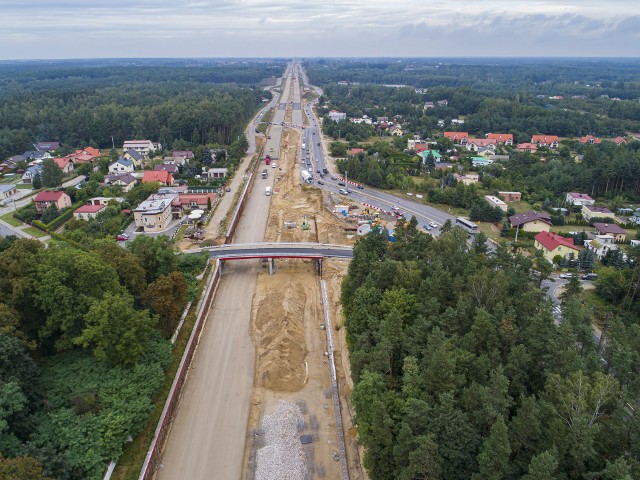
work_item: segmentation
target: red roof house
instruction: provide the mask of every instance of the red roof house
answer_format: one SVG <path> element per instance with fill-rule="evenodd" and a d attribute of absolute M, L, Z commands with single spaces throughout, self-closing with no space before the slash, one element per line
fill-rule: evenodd
<path fill-rule="evenodd" d="M 532 135 L 531 143 L 537 144 L 538 147 L 545 146 L 553 149 L 558 147 L 559 137 L 551 135 L 547 135 L 541 134 L 543 135 Z"/>
<path fill-rule="evenodd" d="M 79 219 L 88 220 L 91 218 L 95 218 L 98 213 L 106 208 L 106 205 L 102 204 L 96 205 L 84 205 L 75 210 L 73 214 L 75 218 Z"/>
<path fill-rule="evenodd" d="M 467 143 L 469 136 L 468 132 L 448 132 L 444 131 L 444 137 L 449 138 L 454 142 L 454 143 L 463 145 Z"/>
<path fill-rule="evenodd" d="M 581 250 L 574 243 L 573 238 L 566 238 L 551 232 L 541 231 L 534 237 L 535 241 L 535 247 L 543 250 L 543 254 L 548 260 L 552 260 L 557 254 L 563 257 L 570 253 L 576 254 Z"/>
<path fill-rule="evenodd" d="M 612 139 L 612 140 L 616 145 L 627 144 L 628 142 L 628 140 L 624 137 L 619 136 Z"/>
<path fill-rule="evenodd" d="M 581 137 L 579 141 L 580 143 L 585 144 L 599 144 L 601 143 L 601 139 L 593 136 L 591 135 L 586 135 L 588 136 Z"/>
<path fill-rule="evenodd" d="M 164 171 L 145 171 L 143 175 L 142 182 L 143 183 L 157 182 L 165 186 L 169 186 L 173 185 L 173 177 L 170 172 Z"/>
<path fill-rule="evenodd" d="M 491 133 L 487 134 L 487 139 L 492 139 L 495 143 L 499 144 L 512 145 L 513 143 L 513 135 L 511 134 L 495 133 Z"/>
<path fill-rule="evenodd" d="M 364 149 L 360 148 L 351 148 L 349 151 L 349 155 L 352 156 L 353 156 L 360 153 L 364 153 Z"/>
<path fill-rule="evenodd" d="M 37 194 L 34 199 L 37 211 L 40 214 L 51 205 L 55 204 L 57 209 L 60 210 L 71 205 L 71 198 L 63 191 L 42 191 Z"/>

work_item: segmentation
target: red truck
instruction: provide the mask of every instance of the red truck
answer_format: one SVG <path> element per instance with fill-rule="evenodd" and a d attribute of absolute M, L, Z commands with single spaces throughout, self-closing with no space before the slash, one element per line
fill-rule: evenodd
<path fill-rule="evenodd" d="M 270 165 L 271 160 L 270 155 L 266 155 L 265 160 L 266 165 Z"/>

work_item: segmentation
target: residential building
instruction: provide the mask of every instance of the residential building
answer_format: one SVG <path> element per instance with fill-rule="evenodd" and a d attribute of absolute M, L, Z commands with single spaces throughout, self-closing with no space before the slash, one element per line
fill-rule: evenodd
<path fill-rule="evenodd" d="M 434 158 L 434 163 L 438 163 L 442 160 L 442 155 L 436 150 L 425 150 L 421 152 L 420 152 L 419 156 L 422 158 L 422 162 L 424 165 L 427 161 L 427 160 L 430 155 Z"/>
<path fill-rule="evenodd" d="M 491 133 L 487 134 L 487 139 L 489 139 L 493 141 L 497 144 L 512 145 L 513 143 L 513 135 L 511 134 L 495 133 Z"/>
<path fill-rule="evenodd" d="M 639 208 L 629 217 L 628 221 L 637 225 L 640 225 L 640 208 Z"/>
<path fill-rule="evenodd" d="M 33 182 L 33 178 L 37 175 L 41 175 L 42 171 L 42 164 L 38 164 L 29 167 L 26 169 L 21 178 L 23 183 L 27 184 L 31 184 Z"/>
<path fill-rule="evenodd" d="M 33 144 L 33 145 L 36 151 L 48 152 L 52 152 L 56 150 L 60 147 L 60 142 L 40 142 Z"/>
<path fill-rule="evenodd" d="M 521 143 L 516 146 L 518 151 L 528 153 L 536 153 L 538 148 L 538 145 L 534 143 Z"/>
<path fill-rule="evenodd" d="M 124 142 L 123 146 L 123 150 L 126 151 L 132 149 L 139 153 L 144 157 L 148 157 L 150 153 L 155 152 L 157 148 L 155 144 L 149 140 L 129 140 Z"/>
<path fill-rule="evenodd" d="M 588 136 L 581 137 L 579 140 L 580 143 L 593 145 L 594 144 L 599 144 L 601 143 L 601 139 L 593 136 L 594 135 L 586 135 Z"/>
<path fill-rule="evenodd" d="M 623 228 L 618 225 L 614 223 L 608 223 L 594 222 L 593 226 L 598 233 L 602 235 L 611 235 L 616 242 L 622 242 L 626 240 L 626 232 Z"/>
<path fill-rule="evenodd" d="M 156 164 L 153 169 L 155 171 L 165 171 L 171 173 L 172 175 L 178 172 L 178 167 L 175 163 L 171 162 L 164 162 L 161 164 Z"/>
<path fill-rule="evenodd" d="M 53 155 L 47 151 L 27 151 L 22 154 L 28 161 L 35 160 L 40 160 L 40 161 L 53 158 Z"/>
<path fill-rule="evenodd" d="M 414 147 L 415 152 L 418 154 L 422 152 L 431 148 L 429 144 L 425 142 L 415 142 Z"/>
<path fill-rule="evenodd" d="M 577 258 L 580 248 L 574 245 L 574 241 L 573 238 L 566 238 L 556 234 L 546 231 L 540 231 L 534 238 L 534 246 L 542 251 L 544 256 L 548 261 L 552 262 L 554 257 L 558 255 L 562 257 L 566 257 L 572 252 Z"/>
<path fill-rule="evenodd" d="M 619 136 L 612 139 L 612 141 L 617 145 L 627 144 L 628 142 L 628 140 L 624 137 Z"/>
<path fill-rule="evenodd" d="M 169 186 L 173 185 L 173 177 L 170 172 L 164 171 L 144 171 L 142 179 L 142 183 L 157 182 L 164 186 Z"/>
<path fill-rule="evenodd" d="M 136 168 L 140 168 L 145 157 L 143 154 L 132 148 L 128 149 L 127 149 L 123 155 L 123 159 L 124 158 L 133 162 L 133 163 Z"/>
<path fill-rule="evenodd" d="M 472 156 L 471 159 L 472 164 L 474 167 L 483 166 L 487 166 L 493 163 L 493 161 L 491 158 L 480 156 Z"/>
<path fill-rule="evenodd" d="M 333 110 L 328 113 L 328 115 L 329 119 L 335 122 L 340 122 L 338 121 L 346 120 L 346 113 Z"/>
<path fill-rule="evenodd" d="M 593 218 L 610 218 L 613 223 L 615 218 L 613 213 L 607 208 L 602 206 L 588 205 L 583 205 L 581 211 L 583 218 L 587 221 L 589 221 Z"/>
<path fill-rule="evenodd" d="M 138 179 L 134 176 L 129 173 L 125 173 L 123 174 L 114 174 L 105 176 L 104 180 L 106 185 L 111 185 L 118 186 L 122 187 L 122 191 L 125 193 L 131 190 L 135 185 Z"/>
<path fill-rule="evenodd" d="M 494 140 L 487 138 L 469 138 L 466 144 L 467 150 L 477 152 L 481 148 L 489 148 L 495 152 L 496 144 Z"/>
<path fill-rule="evenodd" d="M 110 174 L 130 173 L 134 171 L 134 166 L 133 161 L 125 158 L 121 158 L 113 163 L 109 165 L 108 170 Z"/>
<path fill-rule="evenodd" d="M 16 185 L 0 185 L 0 199 L 5 199 L 9 198 L 17 193 L 17 189 Z"/>
<path fill-rule="evenodd" d="M 354 156 L 361 153 L 364 153 L 364 149 L 362 148 L 352 148 L 348 151 L 348 155 L 350 156 Z"/>
<path fill-rule="evenodd" d="M 111 202 L 123 203 L 125 199 L 121 197 L 93 197 L 87 200 L 87 205 L 102 205 L 106 206 Z"/>
<path fill-rule="evenodd" d="M 172 210 L 172 202 L 176 202 L 179 197 L 179 194 L 156 194 L 150 196 L 147 200 L 143 201 L 134 211 L 134 220 L 136 227 L 143 228 L 144 232 L 158 232 L 167 229 L 169 226 L 173 215 Z"/>
<path fill-rule="evenodd" d="M 567 204 L 573 205 L 577 205 L 581 206 L 584 205 L 593 205 L 596 201 L 588 195 L 576 192 L 568 192 L 565 200 Z"/>
<path fill-rule="evenodd" d="M 437 105 L 440 106 L 448 106 L 448 100 L 446 99 L 441 100 L 437 101 Z"/>
<path fill-rule="evenodd" d="M 508 217 L 512 229 L 515 228 L 529 232 L 540 232 L 544 231 L 547 232 L 550 230 L 551 222 L 551 218 L 549 214 L 545 212 L 537 212 L 532 210 Z"/>
<path fill-rule="evenodd" d="M 451 122 L 451 124 L 457 125 L 461 125 L 465 123 L 465 121 L 461 119 L 452 119 Z"/>
<path fill-rule="evenodd" d="M 397 126 L 396 126 L 392 128 L 390 132 L 392 136 L 403 136 L 404 133 L 403 132 L 401 128 Z"/>
<path fill-rule="evenodd" d="M 614 250 L 618 250 L 618 246 L 615 244 L 615 240 L 614 236 L 610 235 L 596 235 L 594 239 L 586 240 L 584 242 L 586 248 L 594 253 L 598 260 L 600 260 L 610 251 Z"/>
<path fill-rule="evenodd" d="M 53 204 L 55 204 L 57 209 L 60 210 L 71 205 L 71 198 L 63 191 L 42 191 L 35 196 L 34 201 L 38 214 L 40 214 L 46 209 Z"/>
<path fill-rule="evenodd" d="M 177 206 L 184 210 L 188 210 L 196 208 L 207 210 L 210 203 L 212 204 L 216 197 L 216 193 L 181 193 L 175 201 L 171 204 L 175 207 Z"/>
<path fill-rule="evenodd" d="M 474 184 L 479 182 L 479 174 L 477 173 L 468 173 L 463 175 L 455 173 L 453 175 L 456 180 L 463 183 L 465 185 L 467 185 Z"/>
<path fill-rule="evenodd" d="M 453 144 L 465 145 L 467 144 L 469 137 L 469 136 L 468 132 L 448 132 L 444 131 L 444 137 L 449 138 L 455 143 Z"/>
<path fill-rule="evenodd" d="M 3 161 L 1 165 L 3 165 L 11 169 L 17 168 L 18 164 L 18 163 L 23 161 L 26 162 L 27 158 L 22 155 L 14 155 Z"/>
<path fill-rule="evenodd" d="M 54 158 L 53 160 L 56 165 L 66 174 L 70 173 L 74 168 L 74 163 L 72 159 L 68 157 L 64 157 L 60 158 Z"/>
<path fill-rule="evenodd" d="M 228 174 L 228 169 L 226 168 L 211 168 L 206 172 L 206 176 L 210 179 L 215 178 L 225 178 Z"/>
<path fill-rule="evenodd" d="M 517 202 L 521 201 L 521 196 L 522 196 L 521 192 L 517 192 L 499 191 L 498 196 L 504 200 L 506 202 Z"/>
<path fill-rule="evenodd" d="M 95 205 L 91 205 L 87 204 L 80 207 L 74 211 L 73 215 L 76 219 L 85 220 L 87 221 L 97 216 L 97 214 L 106 209 L 106 205 L 99 204 Z"/>
<path fill-rule="evenodd" d="M 194 159 L 194 155 L 193 151 L 189 150 L 185 150 L 187 151 L 173 151 L 172 156 L 175 162 L 180 165 L 184 165 L 185 163 L 189 163 L 190 161 Z"/>
<path fill-rule="evenodd" d="M 493 207 L 497 207 L 501 209 L 502 211 L 506 212 L 508 208 L 507 204 L 502 200 L 499 198 L 495 196 L 489 195 L 485 195 L 484 197 L 487 202 Z"/>
<path fill-rule="evenodd" d="M 441 170 L 440 171 L 449 169 L 453 169 L 454 164 L 449 162 L 440 162 L 435 164 L 435 170 L 437 171 Z"/>
<path fill-rule="evenodd" d="M 559 136 L 547 135 L 541 134 L 543 135 L 532 135 L 531 143 L 535 143 L 538 147 L 547 147 L 553 149 L 558 148 Z"/>
<path fill-rule="evenodd" d="M 430 109 L 435 108 L 434 102 L 430 102 L 428 101 L 424 103 L 423 109 L 426 110 Z"/>

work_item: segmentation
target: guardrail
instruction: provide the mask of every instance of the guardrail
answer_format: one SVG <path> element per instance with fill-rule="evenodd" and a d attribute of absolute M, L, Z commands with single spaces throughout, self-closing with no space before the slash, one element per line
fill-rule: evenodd
<path fill-rule="evenodd" d="M 352 251 L 353 247 L 344 245 L 332 244 L 326 244 L 310 242 L 256 242 L 254 243 L 247 243 L 225 244 L 218 245 L 185 250 L 181 253 L 190 254 L 200 253 L 206 251 L 218 251 L 222 252 L 238 250 L 255 249 L 282 248 L 282 249 L 293 248 L 301 248 L 317 250 L 324 250 L 329 249 L 333 250 Z"/>
<path fill-rule="evenodd" d="M 182 389 L 203 328 L 220 279 L 220 263 L 216 261 L 203 295 L 198 303 L 196 321 L 181 360 L 154 435 L 139 476 L 139 480 L 152 480 L 160 464 L 162 451 L 167 437 L 169 433 L 172 420 L 179 402 Z"/>

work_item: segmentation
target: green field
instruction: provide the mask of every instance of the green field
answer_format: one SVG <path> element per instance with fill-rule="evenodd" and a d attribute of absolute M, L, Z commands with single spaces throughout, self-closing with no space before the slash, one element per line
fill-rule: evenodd
<path fill-rule="evenodd" d="M 22 230 L 22 231 L 35 238 L 41 238 L 48 235 L 47 234 L 47 233 L 40 230 L 34 227 L 30 226 Z"/>
<path fill-rule="evenodd" d="M 10 212 L 0 216 L 0 220 L 1 219 L 12 226 L 17 227 L 23 225 L 23 222 L 13 217 L 13 212 Z"/>

